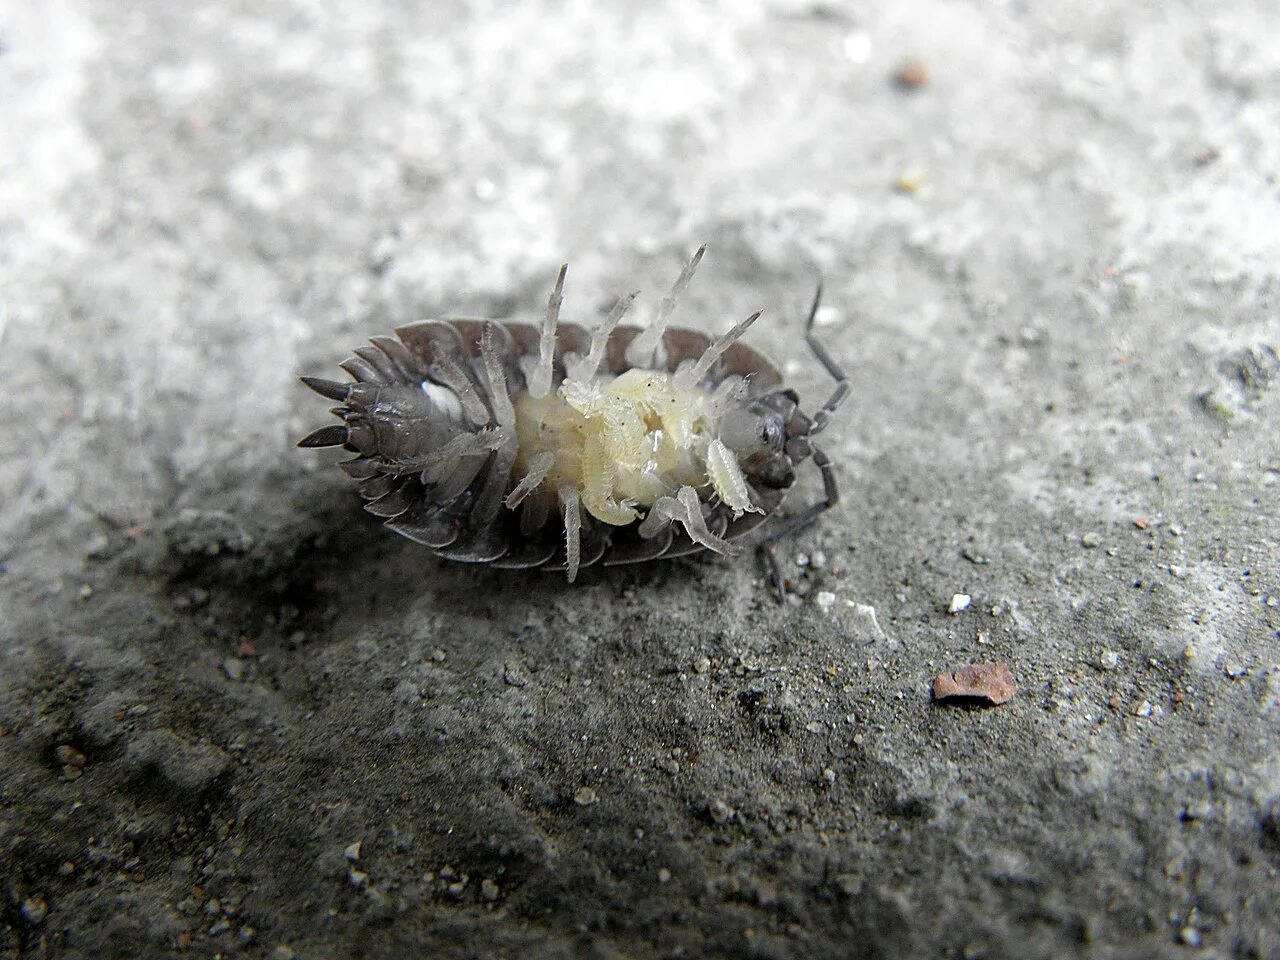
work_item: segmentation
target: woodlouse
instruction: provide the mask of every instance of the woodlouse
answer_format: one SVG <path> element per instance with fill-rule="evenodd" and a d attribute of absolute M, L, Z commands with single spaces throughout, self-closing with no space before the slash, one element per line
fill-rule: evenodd
<path fill-rule="evenodd" d="M 511 568 L 566 569 L 572 582 L 580 568 L 600 562 L 607 566 L 685 555 L 706 549 L 728 556 L 738 551 L 732 543 L 779 510 L 800 463 L 811 457 L 824 478 L 824 498 L 780 523 L 761 543 L 780 597 L 782 583 L 773 549 L 778 540 L 811 522 L 838 501 L 838 489 L 829 458 L 811 443 L 849 393 L 849 380 L 812 332 L 821 293 L 820 284 L 806 323 L 806 340 L 818 360 L 837 382 L 833 394 L 811 418 L 799 409 L 797 396 L 770 361 L 738 340 L 761 313 L 756 312 L 713 343 L 701 333 L 667 326 L 676 302 L 704 254 L 704 246 L 687 263 L 647 329 L 618 325 L 636 295 L 623 296 L 594 332 L 558 321 L 567 266 L 560 270 L 541 329 L 529 323 L 450 318 L 423 321 L 398 328 L 396 337 L 375 337 L 340 366 L 355 380 L 349 384 L 303 376 L 305 385 L 341 405 L 332 410 L 343 423 L 321 428 L 298 442 L 299 447 L 343 446 L 358 455 L 340 465 L 358 484 L 367 511 L 383 519 L 386 526 L 448 559 Z"/>

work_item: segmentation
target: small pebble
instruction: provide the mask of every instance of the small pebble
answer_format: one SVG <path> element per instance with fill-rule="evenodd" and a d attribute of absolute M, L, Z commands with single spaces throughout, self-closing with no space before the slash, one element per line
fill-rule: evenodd
<path fill-rule="evenodd" d="M 835 594 L 829 591 L 822 590 L 817 592 L 814 599 L 817 606 L 824 612 L 828 612 L 836 600 Z"/>
<path fill-rule="evenodd" d="M 480 890 L 481 896 L 484 900 L 491 902 L 496 901 L 500 894 L 500 888 L 496 882 L 489 878 L 482 879 Z"/>
<path fill-rule="evenodd" d="M 87 758 L 85 754 L 71 744 L 63 744 L 56 748 L 55 755 L 58 761 L 65 766 L 81 770 L 87 765 Z"/>
<path fill-rule="evenodd" d="M 361 841 L 357 841 L 348 845 L 344 850 L 344 857 L 350 862 L 355 862 L 362 859 L 363 845 Z"/>
<path fill-rule="evenodd" d="M 863 630 L 880 639 L 885 639 L 886 635 L 879 624 L 874 606 L 866 604 L 854 604 L 853 611 Z"/>
<path fill-rule="evenodd" d="M 934 677 L 932 683 L 932 695 L 934 700 L 940 701 L 974 699 L 983 700 L 992 705 L 1004 704 L 1014 697 L 1017 688 L 1007 664 L 996 662 L 985 662 L 969 665 L 950 674 L 944 673 Z"/>
<path fill-rule="evenodd" d="M 922 60 L 912 58 L 903 62 L 898 68 L 894 75 L 894 82 L 900 88 L 906 90 L 917 90 L 930 84 L 932 78 L 929 66 Z"/>
<path fill-rule="evenodd" d="M 295 960 L 296 954 L 294 950 L 289 946 L 285 944 L 279 944 L 273 951 L 271 955 L 271 960 Z"/>
<path fill-rule="evenodd" d="M 1179 938 L 1182 944 L 1191 947 L 1199 947 L 1202 943 L 1202 938 L 1200 932 L 1195 928 L 1191 926 L 1185 926 L 1179 932 Z"/>
<path fill-rule="evenodd" d="M 582 786 L 576 792 L 574 796 L 574 802 L 580 806 L 588 806 L 596 804 L 599 798 L 595 790 L 589 786 Z"/>
<path fill-rule="evenodd" d="M 238 658 L 232 657 L 224 660 L 222 664 L 222 668 L 229 680 L 236 682 L 241 681 L 244 675 L 245 661 Z"/>
<path fill-rule="evenodd" d="M 1112 671 L 1118 668 L 1119 661 L 1119 656 L 1118 652 L 1111 650 L 1105 650 L 1100 653 L 1097 666 L 1103 671 Z"/>
<path fill-rule="evenodd" d="M 92 585 L 86 583 L 81 585 L 78 591 L 79 599 L 86 600 L 92 597 L 94 593 L 94 589 Z"/>
<path fill-rule="evenodd" d="M 657 875 L 659 883 L 664 884 L 668 883 L 671 879 L 672 873 L 667 867 L 663 867 L 658 870 Z"/>
<path fill-rule="evenodd" d="M 720 824 L 725 822 L 732 816 L 732 811 L 730 807 L 721 800 L 715 799 L 708 804 L 708 814 L 715 823 Z"/>
<path fill-rule="evenodd" d="M 710 668 L 711 664 L 709 658 L 705 657 L 695 658 L 693 665 L 693 669 L 696 674 L 705 674 Z"/>
<path fill-rule="evenodd" d="M 901 173 L 893 186 L 902 193 L 913 194 L 919 191 L 924 184 L 926 177 L 924 172 L 920 170 L 912 170 Z"/>
<path fill-rule="evenodd" d="M 970 595 L 957 593 L 952 596 L 948 608 L 948 614 L 956 614 L 969 608 L 972 602 L 972 598 Z"/>
<path fill-rule="evenodd" d="M 348 872 L 348 879 L 351 884 L 359 889 L 363 889 L 367 888 L 369 881 L 369 873 L 352 867 Z"/>
<path fill-rule="evenodd" d="M 1144 700 L 1134 709 L 1134 715 L 1138 717 L 1146 718 L 1151 716 L 1153 712 L 1153 706 L 1148 700 Z"/>
<path fill-rule="evenodd" d="M 47 915 L 48 909 L 46 901 L 37 895 L 24 900 L 21 907 L 22 918 L 29 924 L 33 926 L 41 924 Z"/>
<path fill-rule="evenodd" d="M 830 768 L 823 768 L 822 775 L 823 778 L 829 786 L 834 786 L 837 780 L 837 776 L 834 770 Z"/>
<path fill-rule="evenodd" d="M 1087 532 L 1080 538 L 1080 542 L 1083 547 L 1092 549 L 1100 546 L 1101 542 L 1099 535 L 1093 532 Z"/>
<path fill-rule="evenodd" d="M 815 569 L 823 569 L 827 566 L 828 560 L 827 555 L 822 551 L 815 551 L 810 558 L 810 566 Z"/>

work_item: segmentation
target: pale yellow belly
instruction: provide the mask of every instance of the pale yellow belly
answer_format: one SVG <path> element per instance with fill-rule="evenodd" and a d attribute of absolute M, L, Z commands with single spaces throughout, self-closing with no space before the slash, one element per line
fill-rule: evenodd
<path fill-rule="evenodd" d="M 588 512 L 602 522 L 621 526 L 636 520 L 658 497 L 671 495 L 683 485 L 702 486 L 707 483 L 704 460 L 714 424 L 710 393 L 696 386 L 678 388 L 666 373 L 634 369 L 614 378 L 600 378 L 586 386 L 570 383 L 544 398 L 520 397 L 515 403 L 519 444 L 515 476 L 523 476 L 536 456 L 549 451 L 556 457 L 542 488 L 552 492 L 567 486 L 577 489 Z"/>

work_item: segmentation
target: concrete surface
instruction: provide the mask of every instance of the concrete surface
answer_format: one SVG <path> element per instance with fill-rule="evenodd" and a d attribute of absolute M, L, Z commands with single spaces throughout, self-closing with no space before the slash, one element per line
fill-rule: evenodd
<path fill-rule="evenodd" d="M 0 945 L 15 957 L 1280 957 L 1280 510 L 1280 283 L 1280 9 L 1273 2 L 905 2 L 541 3 L 263 0 L 199 4 L 0 0 L 0 374 L 7 389 L 0 504 Z M 856 376 L 852 400 L 829 441 L 846 499 L 791 548 L 792 603 L 774 606 L 751 559 L 686 561 L 562 580 L 442 564 L 365 516 L 333 456 L 291 449 L 326 414 L 294 377 L 325 375 L 363 338 L 434 313 L 536 316 L 561 260 L 571 261 L 565 316 L 594 323 L 618 293 L 639 286 L 650 312 L 690 249 L 711 245 L 677 322 L 713 331 L 763 306 L 752 342 L 778 356 L 811 405 L 830 388 L 795 334 L 818 271 L 829 284 L 821 331 Z M 995 709 L 931 704 L 931 675 L 989 659 L 1009 663 L 1020 693 Z M 927 64 L 931 82 L 906 90 L 892 75 L 911 56 Z M 819 494 L 810 474 L 792 505 Z"/>

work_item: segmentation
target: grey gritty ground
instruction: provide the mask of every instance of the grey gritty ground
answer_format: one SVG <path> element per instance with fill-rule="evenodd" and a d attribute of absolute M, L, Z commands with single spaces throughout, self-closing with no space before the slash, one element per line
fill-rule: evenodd
<path fill-rule="evenodd" d="M 1012 3 L 528 3 L 272 0 L 203 4 L 0 1 L 0 379 L 6 387 L 0 510 L 0 945 L 14 957 L 1280 957 L 1280 570 L 1280 387 L 1280 15 L 1271 1 Z M 856 377 L 853 396 L 829 441 L 846 498 L 785 557 L 796 598 L 776 607 L 750 557 L 586 574 L 581 583 L 439 563 L 365 516 L 332 456 L 291 449 L 326 414 L 294 377 L 325 374 L 364 337 L 440 312 L 535 317 L 561 260 L 572 262 L 565 315 L 594 323 L 618 293 L 638 287 L 650 312 L 684 257 L 703 240 L 711 249 L 677 322 L 714 331 L 763 306 L 751 341 L 779 358 L 811 405 L 830 387 L 795 335 L 817 273 L 828 279 L 821 331 Z M 1014 702 L 990 710 L 930 704 L 930 676 L 983 659 L 1008 662 L 1021 688 Z M 933 82 L 909 92 L 890 81 L 905 57 L 924 58 Z M 819 495 L 808 475 L 792 504 Z"/>

